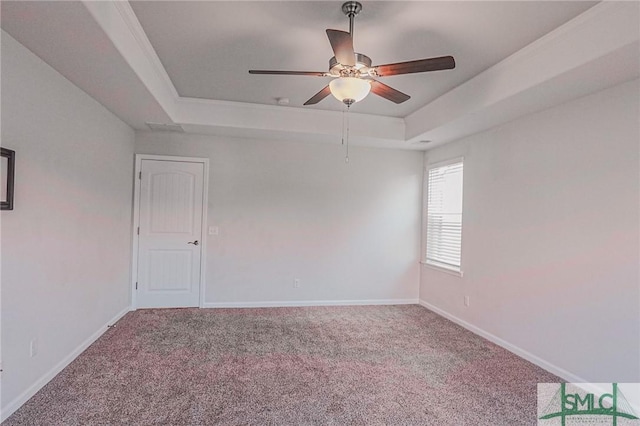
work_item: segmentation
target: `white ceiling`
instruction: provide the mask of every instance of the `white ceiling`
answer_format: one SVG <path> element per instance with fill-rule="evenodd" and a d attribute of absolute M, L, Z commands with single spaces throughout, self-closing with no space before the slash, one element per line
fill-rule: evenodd
<path fill-rule="evenodd" d="M 324 71 L 332 54 L 324 29 L 348 29 L 348 23 L 340 9 L 342 1 L 179 2 L 74 1 L 0 1 L 2 36 L 11 36 L 135 129 L 148 130 L 146 123 L 179 123 L 186 131 L 232 137 L 330 143 L 340 143 L 342 136 L 342 105 L 331 96 L 312 108 L 301 104 L 327 83 L 318 77 L 248 75 L 248 68 Z M 458 63 L 455 70 L 389 77 L 380 80 L 413 96 L 411 100 L 399 106 L 373 95 L 351 107 L 351 144 L 375 147 L 424 150 L 594 92 L 640 77 L 640 2 L 619 1 L 593 2 L 520 1 L 488 2 L 379 1 L 363 2 L 364 10 L 356 19 L 355 47 L 379 64 L 452 54 Z M 275 97 L 291 98 L 289 107 L 275 105 Z M 423 140 L 433 141 L 426 145 L 415 142 Z"/>
<path fill-rule="evenodd" d="M 275 105 L 280 97 L 290 98 L 290 106 L 300 106 L 329 82 L 329 77 L 318 77 L 249 75 L 248 69 L 327 71 L 329 60 L 333 55 L 325 33 L 326 28 L 348 30 L 348 20 L 341 10 L 342 1 L 131 1 L 131 5 L 145 32 L 180 96 L 188 97 Z M 371 56 L 374 65 L 448 55 L 453 55 L 458 66 L 453 70 L 389 77 L 380 80 L 413 97 L 399 106 L 372 94 L 352 109 L 357 112 L 396 117 L 404 117 L 471 78 L 593 6 L 595 2 L 563 1 L 460 2 L 456 1 L 372 2 L 363 1 L 363 11 L 356 17 L 354 43 L 356 51 Z M 343 105 L 330 96 L 317 105 L 304 108 L 341 111 Z"/>

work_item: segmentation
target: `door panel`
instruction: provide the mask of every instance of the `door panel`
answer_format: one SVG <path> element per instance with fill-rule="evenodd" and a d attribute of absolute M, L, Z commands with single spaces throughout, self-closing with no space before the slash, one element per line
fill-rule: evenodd
<path fill-rule="evenodd" d="M 200 163 L 174 161 L 142 160 L 141 165 L 140 204 L 140 231 L 139 238 L 137 306 L 142 308 L 147 307 L 199 307 L 201 250 L 202 228 L 204 165 Z"/>
<path fill-rule="evenodd" d="M 188 250 L 148 250 L 149 261 L 148 292 L 167 291 L 191 291 L 191 270 L 193 262 L 192 253 Z"/>
<path fill-rule="evenodd" d="M 150 216 L 149 234 L 176 233 L 193 233 L 193 217 L 195 176 L 177 171 L 172 172 L 150 173 L 150 205 L 149 212 Z"/>

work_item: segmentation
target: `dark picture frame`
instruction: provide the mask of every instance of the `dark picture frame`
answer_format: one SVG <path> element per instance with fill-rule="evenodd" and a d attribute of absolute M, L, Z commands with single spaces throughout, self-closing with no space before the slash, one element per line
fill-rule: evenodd
<path fill-rule="evenodd" d="M 0 156 L 3 162 L 5 157 L 7 162 L 6 167 L 0 167 L 2 175 L 0 181 L 4 187 L 2 192 L 2 196 L 0 200 L 0 210 L 13 210 L 14 190 L 15 164 L 15 151 L 4 148 L 0 148 Z"/>

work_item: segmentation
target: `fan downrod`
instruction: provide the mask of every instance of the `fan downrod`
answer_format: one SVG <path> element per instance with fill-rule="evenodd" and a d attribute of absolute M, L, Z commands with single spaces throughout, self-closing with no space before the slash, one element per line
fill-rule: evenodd
<path fill-rule="evenodd" d="M 362 9 L 362 4 L 357 1 L 346 1 L 342 6 L 342 10 L 345 15 L 349 18 L 349 32 L 353 39 L 354 21 L 355 16 L 359 14 Z"/>

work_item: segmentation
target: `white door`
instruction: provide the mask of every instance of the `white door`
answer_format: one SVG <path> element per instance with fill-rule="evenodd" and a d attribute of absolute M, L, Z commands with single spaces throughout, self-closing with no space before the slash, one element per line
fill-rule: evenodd
<path fill-rule="evenodd" d="M 138 308 L 163 307 L 199 307 L 203 202 L 204 164 L 195 162 L 149 160 L 143 159 L 141 163 L 139 213 L 139 219 L 137 304 Z"/>

